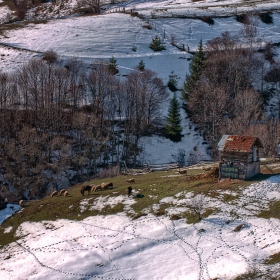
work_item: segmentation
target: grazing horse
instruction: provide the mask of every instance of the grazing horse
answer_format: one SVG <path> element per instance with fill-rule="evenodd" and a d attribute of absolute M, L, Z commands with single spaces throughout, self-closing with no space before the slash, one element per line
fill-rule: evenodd
<path fill-rule="evenodd" d="M 132 192 L 132 187 L 130 185 L 127 189 L 128 195 L 129 198 Z"/>
<path fill-rule="evenodd" d="M 113 183 L 111 182 L 105 182 L 107 183 L 103 182 L 101 185 L 102 190 L 108 189 L 109 188 L 113 188 Z"/>
<path fill-rule="evenodd" d="M 133 178 L 131 178 L 124 181 L 131 183 L 135 183 L 135 179 Z"/>
<path fill-rule="evenodd" d="M 19 203 L 19 205 L 23 207 L 26 206 L 27 200 L 20 200 Z"/>
<path fill-rule="evenodd" d="M 53 197 L 57 195 L 58 195 L 58 191 L 53 191 L 51 195 L 51 197 Z"/>
<path fill-rule="evenodd" d="M 87 191 L 88 191 L 88 196 L 90 194 L 91 190 L 91 186 L 89 185 L 84 185 L 86 186 L 82 186 L 81 191 L 81 193 L 84 197 L 84 192 Z"/>
<path fill-rule="evenodd" d="M 63 189 L 61 190 L 60 190 L 59 194 L 60 196 L 66 192 L 66 191 L 67 190 Z"/>
<path fill-rule="evenodd" d="M 97 186 L 93 185 L 91 191 L 97 192 L 95 191 L 100 190 L 102 190 L 101 185 L 95 185 Z"/>

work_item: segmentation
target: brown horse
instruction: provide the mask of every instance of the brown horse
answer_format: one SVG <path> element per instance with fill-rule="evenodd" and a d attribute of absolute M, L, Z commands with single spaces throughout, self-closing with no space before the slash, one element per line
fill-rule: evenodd
<path fill-rule="evenodd" d="M 133 178 L 131 178 L 124 181 L 131 183 L 135 183 L 135 179 Z"/>
<path fill-rule="evenodd" d="M 99 190 L 102 190 L 101 185 L 95 185 L 97 186 L 93 185 L 91 191 L 94 191 L 95 192 Z"/>
<path fill-rule="evenodd" d="M 53 191 L 51 195 L 51 197 L 53 197 L 57 195 L 58 195 L 58 191 Z"/>
<path fill-rule="evenodd" d="M 61 189 L 59 193 L 60 196 L 66 192 L 66 190 L 65 189 Z"/>
<path fill-rule="evenodd" d="M 102 183 L 101 184 L 101 189 L 104 190 L 108 189 L 109 188 L 113 188 L 113 183 L 111 182 L 104 182 Z"/>
<path fill-rule="evenodd" d="M 81 193 L 84 197 L 84 192 L 87 191 L 88 191 L 88 196 L 90 194 L 91 190 L 91 186 L 89 185 L 84 185 L 86 186 L 82 186 L 81 191 Z"/>

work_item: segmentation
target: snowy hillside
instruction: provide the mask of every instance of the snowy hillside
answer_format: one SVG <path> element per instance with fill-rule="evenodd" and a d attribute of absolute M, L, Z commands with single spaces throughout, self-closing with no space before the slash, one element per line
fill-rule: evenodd
<path fill-rule="evenodd" d="M 280 199 L 279 187 L 280 179 L 279 175 L 245 188 L 226 190 L 221 187 L 216 196 L 203 195 L 204 208 L 215 209 L 211 215 L 195 224 L 187 224 L 185 219 L 170 220 L 170 215 L 179 215 L 188 209 L 186 205 L 192 201 L 194 192 L 183 192 L 165 198 L 145 209 L 147 216 L 143 216 L 136 220 L 132 220 L 126 215 L 133 212 L 131 205 L 137 202 L 135 198 L 128 198 L 117 190 L 114 197 L 100 195 L 83 199 L 78 205 L 70 205 L 69 209 L 77 207 L 81 215 L 86 208 L 95 211 L 123 204 L 124 211 L 116 215 L 105 216 L 101 215 L 89 217 L 81 221 L 67 220 L 32 222 L 25 222 L 17 229 L 16 234 L 19 239 L 0 249 L 0 279 L 10 280 L 37 279 L 63 280 L 94 279 L 124 279 L 209 280 L 213 279 L 232 280 L 240 275 L 253 272 L 257 275 L 264 275 L 263 279 L 267 280 L 266 275 L 279 279 L 279 263 L 265 265 L 264 261 L 280 251 L 279 234 L 280 226 L 279 219 L 273 218 L 266 219 L 258 217 L 259 213 L 269 209 L 270 205 Z M 280 0 L 259 1 L 255 0 L 248 1 L 236 0 L 221 1 L 207 0 L 203 1 L 179 0 L 160 1 L 132 0 L 127 2 L 119 1 L 111 5 L 107 2 L 101 15 L 78 16 L 75 12 L 76 1 L 58 1 L 54 4 L 46 2 L 44 10 L 35 17 L 35 9 L 29 10 L 27 15 L 28 21 L 1 25 L 0 40 L 0 69 L 5 72 L 12 72 L 32 58 L 41 57 L 42 53 L 48 50 L 55 51 L 62 62 L 70 58 L 77 58 L 87 64 L 100 60 L 108 61 L 113 55 L 117 60 L 120 77 L 126 76 L 129 71 L 133 71 L 142 59 L 146 68 L 157 72 L 160 78 L 167 84 L 169 74 L 173 71 L 178 77 L 178 88 L 182 87 L 189 65 L 191 54 L 171 45 L 171 37 L 175 39 L 177 45 L 188 47 L 190 51 L 195 51 L 200 40 L 207 41 L 228 31 L 238 36 L 245 26 L 234 18 L 236 13 L 263 11 L 272 11 L 273 24 L 265 24 L 259 19 L 257 29 L 259 39 L 254 46 L 259 47 L 268 42 L 280 43 Z M 197 161 L 210 158 L 207 152 L 208 146 L 201 135 L 190 122 L 185 112 L 181 110 L 183 137 L 181 142 L 175 143 L 162 137 L 142 138 L 143 161 L 151 164 L 172 162 L 180 150 L 185 151 L 186 159 L 192 158 Z M 148 46 L 157 34 L 163 39 L 167 50 L 154 53 Z M 5 22 L 14 13 L 0 0 L 0 22 Z M 0 212 L 0 224 L 15 211 L 21 208 L 16 205 L 8 205 L 7 209 Z M 156 217 L 151 213 L 168 203 L 170 206 L 165 216 Z M 209 25 L 196 17 L 213 15 L 214 25 Z M 156 192 L 161 189 L 161 185 L 151 185 L 149 196 L 156 198 Z M 162 117 L 166 116 L 170 98 L 161 112 Z M 8 235 L 14 230 L 12 226 L 4 228 L 4 234 Z M 139 14 L 142 18 L 129 15 L 130 9 Z M 280 50 L 276 48 L 278 55 L 275 61 L 279 63 Z M 18 215 L 24 214 L 24 209 L 19 211 Z M 49 21 L 38 21 L 48 17 Z M 124 10 L 129 13 L 116 13 Z M 63 9 L 57 8 L 64 3 Z M 225 197 L 231 198 L 228 202 Z M 171 98 L 174 94 L 169 92 Z"/>
<path fill-rule="evenodd" d="M 209 280 L 213 279 L 232 280 L 241 274 L 251 273 L 259 278 L 241 278 L 245 279 L 279 279 L 280 263 L 269 265 L 263 263 L 272 255 L 279 253 L 280 247 L 279 235 L 280 225 L 279 219 L 272 218 L 266 219 L 256 217 L 260 212 L 269 208 L 269 204 L 280 199 L 279 187 L 280 177 L 278 175 L 259 183 L 255 183 L 244 189 L 240 187 L 234 191 L 220 190 L 217 197 L 203 196 L 204 209 L 215 209 L 214 213 L 195 224 L 187 224 L 185 219 L 171 220 L 165 216 L 156 217 L 150 214 L 151 209 L 160 209 L 161 205 L 169 203 L 168 216 L 179 215 L 184 211 L 188 211 L 186 206 L 193 200 L 193 192 L 181 192 L 161 200 L 159 204 L 154 204 L 144 212 L 148 215 L 132 221 L 125 213 L 133 213 L 132 205 L 138 201 L 134 198 L 128 198 L 120 193 L 114 197 L 104 196 L 92 197 L 83 199 L 80 204 L 80 214 L 86 209 L 101 211 L 107 207 L 113 207 L 118 204 L 124 205 L 124 212 L 117 215 L 101 215 L 89 217 L 81 221 L 65 220 L 34 222 L 24 222 L 18 229 L 16 234 L 19 239 L 5 247 L 0 249 L 0 278 L 5 280 L 34 279 L 59 279 L 63 280 L 86 279 L 130 279 L 145 280 L 149 279 L 182 280 Z M 161 186 L 154 185 L 150 192 L 150 196 Z M 7 227 L 4 234 L 9 234 L 13 227 Z M 25 214 L 23 209 L 17 215 Z M 226 201 L 226 197 L 231 197 L 231 201 Z M 70 204 L 69 208 L 76 206 Z"/>
<path fill-rule="evenodd" d="M 162 18 L 145 20 L 122 13 L 107 13 L 109 14 L 81 17 L 73 17 L 62 19 L 54 19 L 44 23 L 31 23 L 16 28 L 8 29 L 0 36 L 1 70 L 6 71 L 12 71 L 32 57 L 39 57 L 41 53 L 51 49 L 55 51 L 62 60 L 66 60 L 70 58 L 77 58 L 88 64 L 98 60 L 108 61 L 113 55 L 117 60 L 120 76 L 125 75 L 136 67 L 142 59 L 146 68 L 158 73 L 159 77 L 167 84 L 169 74 L 173 71 L 178 77 L 178 88 L 182 87 L 184 79 L 189 67 L 190 54 L 171 45 L 171 35 L 175 39 L 177 45 L 189 47 L 190 51 L 195 51 L 201 38 L 205 44 L 209 39 L 219 36 L 226 31 L 239 35 L 243 28 L 243 24 L 239 22 L 233 17 L 214 19 L 214 25 L 210 25 L 198 19 L 178 18 Z M 197 160 L 208 159 L 207 146 L 201 136 L 195 131 L 195 127 L 189 123 L 183 110 L 181 112 L 184 137 L 180 143 L 175 143 L 162 138 L 147 139 L 144 146 L 146 157 L 145 161 L 151 163 L 164 163 L 174 161 L 173 155 L 180 149 L 184 150 L 187 156 L 195 152 Z M 279 42 L 280 13 L 272 13 L 273 24 L 266 24 L 260 21 L 258 23 L 258 47 L 268 42 Z M 148 47 L 155 35 L 160 35 L 164 39 L 166 50 L 159 52 L 154 52 Z M 169 103 L 169 99 L 162 113 L 162 117 L 166 116 Z M 153 29 L 143 28 L 148 22 Z M 144 1 L 141 6 L 148 5 Z M 170 98 L 174 95 L 170 91 Z M 177 92 L 178 98 L 181 92 Z M 170 148 L 165 149 L 166 145 Z"/>

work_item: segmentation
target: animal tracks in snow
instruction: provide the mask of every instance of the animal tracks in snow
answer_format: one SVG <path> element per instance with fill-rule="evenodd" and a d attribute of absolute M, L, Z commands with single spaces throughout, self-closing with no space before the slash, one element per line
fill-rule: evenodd
<path fill-rule="evenodd" d="M 252 271 L 259 271 L 263 273 L 270 269 L 269 273 L 277 275 L 279 264 L 267 267 L 263 264 L 263 260 L 280 251 L 280 238 L 279 234 L 280 224 L 279 219 L 259 219 L 240 205 L 248 205 L 253 201 L 255 206 L 254 213 L 266 209 L 273 198 L 269 194 L 279 192 L 277 184 L 272 181 L 265 181 L 258 184 L 253 184 L 244 190 L 240 188 L 238 197 L 229 204 L 220 199 L 210 198 L 205 199 L 206 206 L 218 209 L 216 213 L 196 224 L 187 224 L 184 219 L 173 221 L 164 216 L 158 217 L 149 214 L 133 221 L 123 213 L 115 215 L 89 217 L 81 221 L 58 220 L 33 223 L 29 222 L 23 223 L 17 231 L 20 240 L 0 249 L 0 273 L 1 279 L 26 279 L 31 277 L 35 279 L 132 279 L 169 279 L 208 280 L 216 278 L 227 279 Z M 190 194 L 180 195 L 180 199 L 175 195 L 172 208 L 175 212 L 177 202 L 179 208 L 191 198 Z M 85 200 L 85 207 L 92 207 L 92 201 Z M 280 181 L 280 176 L 274 176 Z"/>

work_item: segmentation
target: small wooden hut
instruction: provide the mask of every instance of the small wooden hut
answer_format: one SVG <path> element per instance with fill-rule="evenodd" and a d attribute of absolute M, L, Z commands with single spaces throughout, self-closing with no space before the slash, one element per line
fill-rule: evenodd
<path fill-rule="evenodd" d="M 225 178 L 238 179 L 246 179 L 260 173 L 260 168 L 259 149 L 264 147 L 258 137 L 239 135 L 224 135 L 221 139 L 218 144 L 219 156 L 219 178 L 221 179 Z"/>

